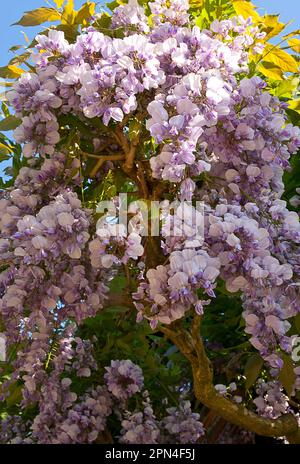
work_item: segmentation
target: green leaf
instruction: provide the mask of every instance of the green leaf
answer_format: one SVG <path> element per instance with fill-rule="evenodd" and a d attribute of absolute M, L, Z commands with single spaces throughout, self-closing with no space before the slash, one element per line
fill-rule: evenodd
<path fill-rule="evenodd" d="M 11 147 L 4 143 L 0 142 L 0 156 L 1 156 L 0 160 L 1 162 L 5 160 L 9 159 L 9 156 L 6 156 L 12 153 L 13 151 Z"/>
<path fill-rule="evenodd" d="M 18 65 L 22 64 L 32 57 L 30 52 L 26 52 L 24 53 L 23 53 L 14 57 L 10 60 L 8 68 L 14 68 L 13 70 L 15 73 L 20 75 L 24 73 L 26 71 L 22 70 L 24 69 L 18 68 L 14 65 Z M 35 72 L 35 68 L 32 67 L 32 68 Z"/>
<path fill-rule="evenodd" d="M 16 129 L 21 123 L 22 122 L 21 119 L 17 118 L 14 116 L 10 116 L 0 121 L 0 131 L 8 131 Z"/>
<path fill-rule="evenodd" d="M 9 149 L 4 145 L 1 142 L 0 144 L 0 162 L 6 161 L 6 160 L 10 159 L 10 156 L 8 156 L 8 153 L 10 153 Z"/>
<path fill-rule="evenodd" d="M 295 317 L 295 324 L 297 332 L 300 334 L 300 313 L 298 313 Z"/>
<path fill-rule="evenodd" d="M 293 389 L 294 384 L 296 379 L 296 375 L 294 372 L 294 367 L 293 362 L 290 356 L 285 354 L 282 354 L 282 358 L 284 363 L 279 375 L 279 379 L 281 382 L 286 391 L 287 395 L 290 395 Z"/>
<path fill-rule="evenodd" d="M 244 371 L 244 374 L 246 378 L 245 385 L 246 390 L 249 390 L 255 383 L 260 373 L 263 366 L 263 360 L 259 354 L 255 353 L 247 360 Z"/>
<path fill-rule="evenodd" d="M 289 121 L 294 125 L 300 127 L 300 116 L 299 112 L 295 111 L 291 109 L 286 109 L 286 112 L 289 118 Z"/>
<path fill-rule="evenodd" d="M 88 19 L 94 15 L 95 9 L 96 4 L 93 2 L 88 2 L 84 4 L 77 13 L 75 20 L 75 23 L 78 24 L 86 24 Z"/>
<path fill-rule="evenodd" d="M 9 117 L 10 115 L 10 114 L 7 104 L 4 102 L 3 101 L 1 108 L 3 113 L 5 117 Z"/>
<path fill-rule="evenodd" d="M 128 134 L 130 142 L 131 141 L 137 138 L 141 129 L 141 122 L 136 119 L 134 119 L 130 121 L 129 125 L 129 129 Z"/>
<path fill-rule="evenodd" d="M 16 46 L 12 46 L 9 50 L 11 52 L 15 52 L 19 50 L 24 46 L 21 45 L 14 45 Z"/>
<path fill-rule="evenodd" d="M 68 42 L 73 43 L 75 42 L 78 34 L 77 25 L 59 24 L 55 29 L 59 31 L 63 31 L 66 39 Z"/>
<path fill-rule="evenodd" d="M 53 8 L 42 7 L 35 10 L 25 12 L 24 16 L 16 23 L 12 24 L 15 25 L 19 25 L 27 27 L 30 26 L 34 26 L 42 24 L 46 22 L 48 22 L 57 21 L 61 19 L 61 15 Z"/>
<path fill-rule="evenodd" d="M 112 280 L 109 286 L 110 290 L 112 293 L 121 294 L 124 289 L 126 288 L 127 282 L 126 277 L 122 275 L 118 275 Z"/>
<path fill-rule="evenodd" d="M 98 18 L 94 25 L 95 26 L 100 30 L 100 31 L 109 28 L 111 24 L 111 16 L 106 12 L 104 12 L 99 19 Z"/>
<path fill-rule="evenodd" d="M 105 309 L 105 312 L 113 314 L 118 314 L 128 312 L 129 308 L 124 306 L 112 306 Z"/>
<path fill-rule="evenodd" d="M 280 82 L 278 86 L 276 87 L 272 93 L 276 96 L 279 97 L 291 98 L 294 93 L 297 89 L 299 84 L 299 78 L 292 76 L 292 77 L 286 80 Z"/>

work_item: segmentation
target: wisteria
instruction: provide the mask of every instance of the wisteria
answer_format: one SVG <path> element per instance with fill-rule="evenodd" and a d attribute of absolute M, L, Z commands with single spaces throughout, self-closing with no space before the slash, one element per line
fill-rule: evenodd
<path fill-rule="evenodd" d="M 7 105 L 14 113 L 14 140 L 22 148 L 21 164 L 10 186 L 0 192 L 0 324 L 11 369 L 1 384 L 1 402 L 9 401 L 12 390 L 17 389 L 19 413 L 1 416 L 0 443 L 97 443 L 118 441 L 122 443 L 197 443 L 206 432 L 195 401 L 181 394 L 185 381 L 175 389 L 164 388 L 177 405 L 163 407 L 153 400 L 147 386 L 155 388 L 163 380 L 150 377 L 156 359 L 148 370 L 129 359 L 107 359 L 107 350 L 122 350 L 122 357 L 128 358 L 128 346 L 146 336 L 149 349 L 161 342 L 148 334 L 161 331 L 176 345 L 171 329 L 183 321 L 201 321 L 178 343 L 179 351 L 193 363 L 203 352 L 192 343 L 193 351 L 184 349 L 191 337 L 201 341 L 196 329 L 217 304 L 218 296 L 235 297 L 240 305 L 237 333 L 243 329 L 243 342 L 259 353 L 265 376 L 258 382 L 250 408 L 265 419 L 275 420 L 288 413 L 300 421 L 289 402 L 289 394 L 296 397 L 300 388 L 298 359 L 287 366 L 292 377 L 289 393 L 280 373 L 292 352 L 296 335 L 294 318 L 300 314 L 300 225 L 298 212 L 299 196 L 295 194 L 288 202 L 284 197 L 284 174 L 291 170 L 290 159 L 300 147 L 300 129 L 290 121 L 286 102 L 279 98 L 253 64 L 261 62 L 268 35 L 259 22 L 239 14 L 200 25 L 187 0 L 156 0 L 143 6 L 136 0 L 130 0 L 110 11 L 85 17 L 73 38 L 54 27 L 37 36 L 29 52 L 30 72 L 23 72 L 7 93 Z M 239 386 L 231 379 L 229 391 L 221 382 L 212 387 L 213 396 L 250 407 L 240 391 L 244 376 L 239 373 Z M 159 234 L 145 234 L 146 224 L 139 198 L 149 207 L 152 200 L 160 203 L 156 219 L 160 227 Z M 106 310 L 116 327 L 115 343 L 98 321 Z M 123 189 L 133 200 L 125 221 L 119 221 L 123 205 L 118 195 Z M 134 340 L 122 333 L 124 321 L 138 332 Z M 118 433 L 111 437 L 107 418 L 120 424 Z M 92 320 L 99 331 L 92 332 Z M 114 285 L 120 281 L 121 293 Z"/>
<path fill-rule="evenodd" d="M 199 439 L 205 432 L 203 426 L 203 424 L 199 421 L 200 417 L 198 413 L 192 413 L 191 409 L 191 405 L 189 401 L 182 400 L 179 408 L 171 408 L 167 409 L 168 416 L 163 420 L 163 426 L 168 434 L 170 435 L 171 439 L 169 437 L 166 441 L 169 443 L 172 442 L 172 437 L 176 443 L 181 443 L 183 444 L 188 442 L 192 443 L 196 443 Z"/>

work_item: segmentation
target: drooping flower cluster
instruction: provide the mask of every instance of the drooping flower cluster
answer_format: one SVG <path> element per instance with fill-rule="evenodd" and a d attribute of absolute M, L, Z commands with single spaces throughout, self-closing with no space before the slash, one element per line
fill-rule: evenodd
<path fill-rule="evenodd" d="M 128 32 L 135 28 L 139 32 L 149 32 L 148 19 L 144 12 L 144 8 L 139 5 L 137 0 L 129 0 L 127 4 L 123 4 L 114 9 L 113 13 L 112 18 L 111 26 L 113 29 L 122 27 L 126 29 L 128 28 Z"/>
<path fill-rule="evenodd" d="M 142 392 L 143 382 L 143 376 L 141 368 L 128 360 L 112 360 L 111 366 L 105 368 L 107 372 L 104 376 L 105 385 L 89 388 L 79 397 L 72 390 L 72 381 L 66 374 L 71 374 L 74 367 L 72 357 L 75 353 L 70 352 L 68 356 L 64 356 L 64 361 L 56 364 L 61 368 L 53 372 L 42 387 L 39 403 L 39 412 L 31 423 L 30 419 L 25 422 L 21 416 L 7 416 L 0 424 L 0 443 L 13 443 L 17 444 L 34 443 L 42 444 L 101 443 L 105 438 L 108 417 L 115 413 L 121 420 L 121 435 L 117 438 L 120 443 L 131 444 L 153 444 L 174 442 L 187 444 L 196 442 L 204 433 L 203 425 L 199 420 L 199 414 L 192 412 L 190 402 L 181 400 L 178 407 L 169 408 L 165 412 L 166 416 L 160 421 L 156 419 L 148 390 Z M 128 398 L 141 393 L 142 410 L 131 412 L 126 409 Z M 91 365 L 91 369 L 97 368 L 89 351 L 90 346 L 86 346 L 85 354 L 89 354 L 89 362 L 81 356 L 75 358 L 75 363 L 80 364 Z M 76 338 L 77 345 L 76 354 L 80 353 L 86 342 Z"/>
<path fill-rule="evenodd" d="M 171 408 L 167 409 L 168 416 L 166 416 L 162 422 L 162 424 L 168 435 L 166 442 L 171 443 L 173 439 L 175 443 L 179 443 L 183 444 L 188 443 L 197 443 L 200 437 L 204 435 L 205 431 L 204 432 L 203 424 L 199 421 L 200 415 L 196 413 L 192 413 L 191 409 L 191 405 L 189 401 L 182 401 L 179 408 Z"/>
<path fill-rule="evenodd" d="M 203 289 L 203 292 L 210 296 L 214 296 L 213 288 L 215 280 L 219 273 L 219 260 L 216 258 L 210 258 L 204 250 L 197 251 L 193 249 L 188 249 L 181 251 L 175 251 L 170 254 L 170 264 L 165 266 L 160 265 L 155 269 L 150 269 L 146 275 L 149 283 L 142 283 L 139 288 L 139 292 L 135 294 L 136 300 L 143 300 L 143 303 L 136 303 L 136 307 L 140 311 L 140 318 L 144 315 L 152 321 L 152 326 L 155 327 L 158 321 L 169 324 L 173 320 L 182 318 L 191 305 L 194 305 L 197 313 L 203 314 L 203 305 L 209 304 L 208 300 L 199 300 L 197 293 L 198 289 Z M 148 302 L 150 303 L 147 309 Z"/>
<path fill-rule="evenodd" d="M 136 393 L 140 391 L 143 385 L 144 380 L 143 375 L 141 369 L 137 366 L 130 360 L 125 361 L 113 360 L 110 367 L 106 367 L 106 372 L 104 376 L 109 390 L 112 394 L 114 396 L 120 400 L 126 400 Z"/>
<path fill-rule="evenodd" d="M 121 431 L 120 443 L 131 444 L 155 444 L 159 443 L 160 432 L 158 420 L 157 421 L 152 408 L 148 392 L 144 392 L 143 410 L 141 411 L 131 413 L 130 411 L 125 412 Z"/>
<path fill-rule="evenodd" d="M 125 225 L 121 224 L 112 225 L 106 222 L 104 217 L 96 224 L 96 232 L 97 238 L 93 239 L 89 244 L 89 248 L 91 256 L 91 263 L 94 268 L 110 268 L 114 265 L 127 264 L 130 259 L 137 259 L 144 254 L 144 249 L 141 243 L 141 236 L 136 232 L 127 233 L 127 229 Z"/>
<path fill-rule="evenodd" d="M 259 395 L 253 401 L 258 411 L 262 416 L 272 418 L 270 419 L 275 419 L 290 410 L 288 401 L 288 397 L 284 394 L 282 386 L 279 381 L 274 381 L 266 382 L 261 379 L 259 379 L 257 386 L 256 393 Z"/>

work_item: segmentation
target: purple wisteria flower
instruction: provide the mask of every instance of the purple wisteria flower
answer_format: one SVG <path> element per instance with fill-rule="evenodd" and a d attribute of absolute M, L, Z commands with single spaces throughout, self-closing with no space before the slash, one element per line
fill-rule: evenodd
<path fill-rule="evenodd" d="M 110 367 L 105 368 L 107 372 L 105 373 L 104 377 L 107 384 L 108 390 L 117 398 L 121 400 L 126 400 L 136 393 L 141 391 L 143 384 L 144 380 L 142 372 L 139 366 L 135 365 L 131 360 L 112 360 Z"/>

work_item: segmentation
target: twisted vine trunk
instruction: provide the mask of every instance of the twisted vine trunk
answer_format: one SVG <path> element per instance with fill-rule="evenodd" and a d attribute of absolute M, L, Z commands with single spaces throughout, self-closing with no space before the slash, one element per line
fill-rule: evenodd
<path fill-rule="evenodd" d="M 214 387 L 213 378 L 213 373 L 210 361 L 207 356 L 205 350 L 200 334 L 201 317 L 197 316 L 194 319 L 191 333 L 187 332 L 177 323 L 173 324 L 174 330 L 163 327 L 160 330 L 174 343 L 191 364 L 192 369 L 195 395 L 198 400 L 227 421 L 238 426 L 251 431 L 259 435 L 271 437 L 280 437 L 285 436 L 290 443 L 296 443 L 300 444 L 300 430 L 296 419 L 293 415 L 288 414 L 273 420 L 262 417 L 243 406 L 235 403 L 229 399 L 219 394 Z"/>

